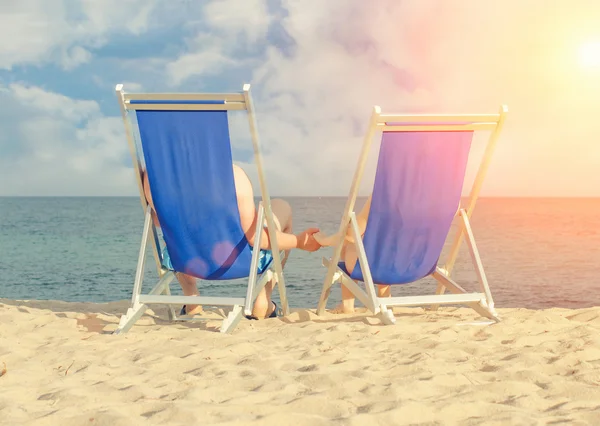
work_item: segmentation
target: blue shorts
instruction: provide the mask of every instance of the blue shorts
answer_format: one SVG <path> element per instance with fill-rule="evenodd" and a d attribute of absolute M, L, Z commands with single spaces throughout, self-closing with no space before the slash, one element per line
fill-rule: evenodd
<path fill-rule="evenodd" d="M 162 249 L 162 267 L 168 270 L 173 271 L 175 271 L 174 270 L 170 257 L 170 255 L 166 246 Z"/>
<path fill-rule="evenodd" d="M 259 255 L 258 266 L 258 270 L 261 274 L 269 265 L 273 259 L 271 250 L 261 249 Z M 162 267 L 173 272 L 174 270 L 167 247 L 165 245 L 162 251 Z M 253 249 L 250 245 L 250 250 L 252 253 Z"/>

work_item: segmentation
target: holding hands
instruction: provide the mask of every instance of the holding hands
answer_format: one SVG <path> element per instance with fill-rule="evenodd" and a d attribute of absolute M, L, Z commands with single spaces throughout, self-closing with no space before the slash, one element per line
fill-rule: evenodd
<path fill-rule="evenodd" d="M 309 228 L 304 231 L 300 233 L 296 236 L 298 240 L 297 247 L 298 248 L 309 252 L 313 252 L 318 250 L 321 248 L 321 244 L 315 239 L 314 235 L 321 231 L 317 228 Z"/>

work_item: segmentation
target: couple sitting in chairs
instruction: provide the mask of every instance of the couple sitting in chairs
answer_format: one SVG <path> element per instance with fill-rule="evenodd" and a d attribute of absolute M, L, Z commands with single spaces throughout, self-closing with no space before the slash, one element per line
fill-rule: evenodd
<path fill-rule="evenodd" d="M 145 208 L 145 224 L 131 306 L 121 320 L 116 333 L 127 332 L 150 304 L 169 304 L 171 318 L 176 317 L 172 305 L 183 306 L 180 315 L 195 315 L 202 312 L 202 305 L 232 306 L 232 310 L 223 321 L 221 332 L 232 331 L 242 318 L 259 319 L 277 316 L 278 308 L 270 297 L 277 283 L 284 316 L 290 313 L 282 270 L 292 248 L 313 252 L 326 245 L 334 248 L 331 258 L 323 258 L 323 264 L 328 267 L 316 314 L 323 314 L 333 283 L 342 283 L 342 303 L 335 310 L 351 314 L 356 297 L 387 325 L 396 322 L 390 306 L 413 306 L 449 304 L 465 304 L 484 317 L 499 321 L 469 222 L 495 144 L 506 113 L 506 106 L 497 114 L 439 115 L 385 115 L 374 108 L 339 230 L 329 237 L 313 227 L 296 234 L 292 233 L 292 210 L 288 203 L 279 199 L 270 200 L 264 175 L 249 85 L 245 85 L 242 94 L 125 94 L 119 85 L 117 89 L 135 167 L 139 172 L 140 197 Z M 262 200 L 256 209 L 253 187 L 246 173 L 232 162 L 227 114 L 228 110 L 245 110 L 248 114 Z M 461 196 L 473 134 L 477 130 L 491 130 L 491 136 L 466 207 L 461 207 Z M 383 131 L 373 191 L 359 215 L 354 214 L 354 205 L 373 136 L 376 131 Z M 468 292 L 450 278 L 463 238 L 467 242 L 480 286 L 480 292 Z M 199 295 L 195 280 L 231 280 L 245 277 L 248 281 L 246 297 L 208 297 Z M 438 281 L 436 295 L 391 297 L 389 285 L 412 283 L 430 275 Z M 147 295 L 141 292 L 146 246 L 152 234 L 155 242 L 159 281 Z M 459 228 L 444 265 L 437 265 L 454 218 L 459 218 Z M 185 296 L 171 296 L 168 284 L 176 277 Z M 142 149 L 137 146 L 128 115 L 134 112 Z M 162 251 L 158 246 L 157 228 L 161 228 L 165 245 Z"/>

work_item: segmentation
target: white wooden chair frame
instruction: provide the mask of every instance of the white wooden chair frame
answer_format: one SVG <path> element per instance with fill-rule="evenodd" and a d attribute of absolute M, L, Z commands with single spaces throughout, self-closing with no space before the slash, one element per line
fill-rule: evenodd
<path fill-rule="evenodd" d="M 498 322 L 500 318 L 495 310 L 492 296 L 470 225 L 470 218 L 474 210 L 479 193 L 508 110 L 507 106 L 503 105 L 498 114 L 474 114 L 452 115 L 446 114 L 424 115 L 393 115 L 381 114 L 381 110 L 378 106 L 374 107 L 340 226 L 338 235 L 343 236 L 337 240 L 331 259 L 323 258 L 323 265 L 328 268 L 317 309 L 318 316 L 323 314 L 333 285 L 339 281 L 344 285 L 374 314 L 379 314 L 383 324 L 395 324 L 393 312 L 388 306 L 429 306 L 435 311 L 440 304 L 465 304 L 483 316 Z M 437 267 L 431 275 L 437 280 L 438 286 L 435 295 L 430 295 L 381 298 L 377 296 L 355 214 L 354 209 L 356 198 L 373 137 L 376 131 L 448 131 L 450 130 L 477 131 L 482 130 L 491 132 L 484 155 L 471 190 L 466 208 L 459 207 L 457 214 L 460 218 L 460 226 L 443 267 Z M 452 279 L 451 275 L 462 241 L 465 235 L 478 280 L 481 292 L 469 293 Z M 338 266 L 348 226 L 352 230 L 365 285 L 365 291 Z M 446 288 L 453 294 L 444 295 Z M 401 123 L 412 123 L 405 126 Z"/>
<path fill-rule="evenodd" d="M 172 305 L 196 304 L 214 306 L 233 306 L 232 310 L 223 321 L 220 331 L 227 334 L 235 328 L 244 315 L 251 315 L 253 304 L 258 294 L 267 283 L 273 279 L 277 281 L 283 312 L 286 316 L 289 311 L 282 265 L 282 257 L 275 238 L 270 239 L 273 258 L 270 268 L 259 277 L 257 273 L 260 250 L 253 250 L 247 290 L 245 297 L 172 296 L 170 292 L 170 284 L 176 277 L 174 272 L 163 268 L 158 233 L 152 221 L 150 207 L 145 198 L 141 176 L 141 164 L 132 129 L 132 124 L 128 118 L 128 110 L 247 110 L 262 199 L 259 205 L 254 247 L 259 247 L 262 228 L 265 218 L 269 235 L 276 235 L 276 229 L 263 167 L 256 121 L 249 84 L 244 84 L 242 93 L 178 93 L 130 94 L 123 91 L 123 84 L 118 84 L 116 88 L 138 187 L 140 199 L 145 215 L 144 224 L 130 308 L 121 318 L 115 334 L 126 333 L 143 314 L 150 304 L 165 304 L 169 306 L 168 314 L 171 321 L 179 319 Z M 142 284 L 144 275 L 147 243 L 150 239 L 159 279 L 149 293 L 142 295 Z M 187 104 L 131 103 L 138 100 L 199 101 L 222 100 L 225 104 Z"/>

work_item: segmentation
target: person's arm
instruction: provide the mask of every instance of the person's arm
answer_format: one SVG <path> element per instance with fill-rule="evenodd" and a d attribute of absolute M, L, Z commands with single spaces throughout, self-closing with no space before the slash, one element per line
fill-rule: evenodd
<path fill-rule="evenodd" d="M 278 249 L 283 251 L 297 248 L 308 251 L 314 251 L 321 247 L 314 239 L 313 234 L 319 232 L 319 228 L 309 228 L 298 234 L 286 233 L 276 229 L 276 239 Z M 261 232 L 260 248 L 271 250 L 271 240 L 269 232 L 266 227 L 262 227 Z M 246 233 L 248 241 L 251 246 L 254 246 L 255 230 L 256 223 L 254 220 L 252 230 Z"/>
<path fill-rule="evenodd" d="M 357 223 L 359 230 L 361 237 L 365 232 L 371 204 L 371 196 L 369 196 L 360 212 L 356 217 Z M 338 244 L 340 237 L 340 231 L 335 234 L 328 236 L 321 232 L 319 232 L 314 235 L 315 240 L 322 246 L 334 246 Z M 346 242 L 354 244 L 354 237 L 353 232 L 351 226 L 348 226 L 345 238 Z"/>
<path fill-rule="evenodd" d="M 310 228 L 298 234 L 287 233 L 276 229 L 275 234 L 278 250 L 288 250 L 297 248 L 309 251 L 314 251 L 319 248 L 316 244 L 312 235 L 320 230 L 317 228 Z M 241 202 L 245 205 L 242 208 L 247 211 L 253 210 L 253 218 L 251 223 L 245 234 L 250 246 L 254 246 L 256 231 L 256 223 L 258 216 L 254 204 L 253 197 L 252 200 L 247 199 Z M 261 225 L 260 249 L 271 249 L 271 237 L 268 230 L 265 219 L 262 227 Z M 244 220 L 241 225 L 244 226 Z M 246 219 L 246 223 L 249 221 Z"/>
<path fill-rule="evenodd" d="M 234 167 L 234 172 L 238 206 L 241 224 L 250 246 L 254 246 L 257 221 L 258 217 L 255 205 L 253 190 L 251 183 L 241 168 Z M 317 228 L 310 228 L 298 234 L 287 233 L 276 229 L 276 234 L 275 236 L 279 250 L 288 250 L 297 248 L 309 251 L 315 251 L 320 247 L 311 235 L 319 231 Z M 265 221 L 261 226 L 260 249 L 271 249 L 271 239 Z"/>

